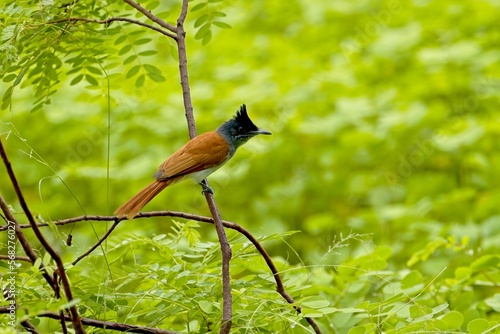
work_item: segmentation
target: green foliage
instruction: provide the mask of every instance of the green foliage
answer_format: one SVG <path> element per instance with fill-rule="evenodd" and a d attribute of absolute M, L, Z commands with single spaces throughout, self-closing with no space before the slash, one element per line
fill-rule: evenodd
<path fill-rule="evenodd" d="M 199 133 L 212 130 L 245 102 L 255 123 L 273 132 L 273 137 L 256 139 L 240 149 L 235 158 L 209 179 L 224 220 L 236 221 L 260 237 L 282 273 L 286 289 L 303 309 L 301 316 L 275 292 L 272 274 L 247 240 L 230 232 L 233 253 L 231 269 L 234 304 L 234 333 L 311 333 L 303 316 L 313 317 L 325 333 L 500 333 L 500 236 L 499 125 L 495 111 L 500 108 L 498 6 L 495 1 L 322 1 L 318 0 L 227 2 L 197 0 L 190 3 L 186 27 L 190 80 Z M 187 139 L 174 45 L 169 39 L 150 30 L 121 21 L 109 25 L 68 20 L 74 18 L 102 20 L 115 15 L 146 21 L 143 16 L 121 1 L 83 1 L 5 1 L 0 12 L 0 67 L 2 110 L 0 133 L 31 209 L 40 220 L 48 221 L 85 214 L 108 214 L 150 180 L 157 166 Z M 108 242 L 89 258 L 68 270 L 81 313 L 86 317 L 195 333 L 219 330 L 221 313 L 220 256 L 213 227 L 192 223 L 155 219 L 121 223 Z M 34 266 L 23 265 L 18 278 L 19 302 L 42 332 L 60 330 L 56 321 L 34 317 L 43 310 L 59 311 L 65 303 L 55 299 Z M 81 224 L 44 229 L 68 263 L 88 249 L 107 230 L 104 223 Z M 167 190 L 147 206 L 146 210 L 168 209 L 210 215 L 197 186 L 182 183 Z M 180 2 L 149 0 L 140 3 L 167 22 L 175 23 Z M 0 173 L 0 192 L 19 214 L 19 208 L 5 173 Z M 63 244 L 70 231 L 75 243 L 71 248 Z M 42 261 L 53 265 L 41 250 Z M 8 268 L 0 262 L 2 274 Z"/>
<path fill-rule="evenodd" d="M 191 8 L 191 12 L 196 15 L 198 11 L 199 15 L 194 22 L 194 27 L 198 29 L 194 37 L 194 38 L 201 41 L 203 45 L 207 44 L 212 38 L 213 33 L 212 32 L 213 26 L 224 29 L 232 28 L 230 25 L 221 20 L 227 15 L 221 11 L 216 9 L 218 4 L 224 1 L 222 0 L 209 0 L 201 2 L 197 3 Z"/>

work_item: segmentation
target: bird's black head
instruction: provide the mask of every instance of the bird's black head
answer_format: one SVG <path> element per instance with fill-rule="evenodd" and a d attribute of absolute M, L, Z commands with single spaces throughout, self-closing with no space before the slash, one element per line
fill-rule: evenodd
<path fill-rule="evenodd" d="M 235 116 L 231 119 L 227 121 L 217 128 L 217 132 L 223 136 L 228 142 L 228 144 L 234 148 L 234 150 L 243 144 L 251 138 L 259 134 L 271 135 L 271 132 L 258 128 L 251 120 L 248 115 L 245 104 L 243 104 L 237 112 Z"/>

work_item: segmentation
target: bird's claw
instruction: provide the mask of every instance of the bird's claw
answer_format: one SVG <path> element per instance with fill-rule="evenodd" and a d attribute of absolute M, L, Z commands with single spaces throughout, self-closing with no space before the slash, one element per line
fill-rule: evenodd
<path fill-rule="evenodd" d="M 214 193 L 213 189 L 207 184 L 204 182 L 200 182 L 200 184 L 202 188 L 202 194 L 209 193 L 213 195 Z"/>

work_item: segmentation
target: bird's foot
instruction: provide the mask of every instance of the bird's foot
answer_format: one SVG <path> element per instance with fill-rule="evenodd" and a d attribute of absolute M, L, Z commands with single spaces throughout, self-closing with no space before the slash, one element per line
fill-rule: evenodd
<path fill-rule="evenodd" d="M 203 181 L 199 183 L 201 185 L 202 189 L 202 194 L 209 193 L 213 195 L 214 193 L 212 188 L 204 181 Z"/>

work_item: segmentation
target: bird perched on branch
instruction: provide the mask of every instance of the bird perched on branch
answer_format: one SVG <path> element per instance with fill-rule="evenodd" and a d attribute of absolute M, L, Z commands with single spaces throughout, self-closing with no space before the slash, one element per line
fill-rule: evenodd
<path fill-rule="evenodd" d="M 221 125 L 215 130 L 197 136 L 190 140 L 160 165 L 158 170 L 154 175 L 155 180 L 116 210 L 114 215 L 121 216 L 127 215 L 128 220 L 132 218 L 149 202 L 166 187 L 188 178 L 192 179 L 201 185 L 204 192 L 213 193 L 212 189 L 202 181 L 208 176 L 218 169 L 234 156 L 237 148 L 253 137 L 260 134 L 271 135 L 271 132 L 259 128 L 252 122 L 247 113 L 244 103 L 234 117 Z"/>

